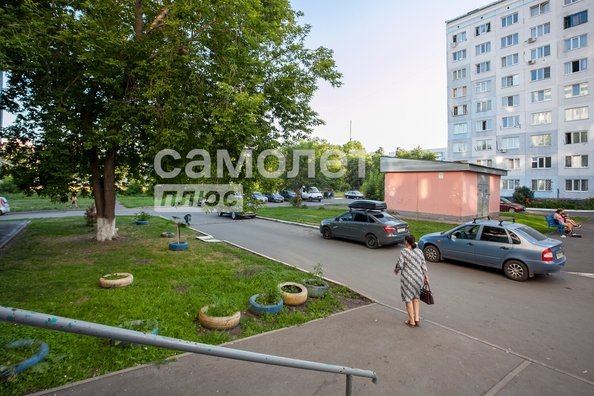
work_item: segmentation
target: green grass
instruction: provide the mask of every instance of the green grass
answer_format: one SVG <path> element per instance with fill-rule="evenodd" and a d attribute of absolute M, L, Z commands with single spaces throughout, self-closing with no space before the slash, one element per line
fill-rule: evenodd
<path fill-rule="evenodd" d="M 117 199 L 121 204 L 127 208 L 133 208 L 150 207 L 154 206 L 154 196 L 147 196 L 143 195 L 137 196 L 131 196 L 117 195 Z"/>
<path fill-rule="evenodd" d="M 35 195 L 29 197 L 22 193 L 6 193 L 2 196 L 6 197 L 9 203 L 11 212 L 37 211 L 46 210 L 75 210 L 73 209 L 70 201 L 64 203 L 60 202 L 53 202 L 48 198 L 40 197 Z M 79 209 L 84 209 L 91 205 L 95 200 L 91 197 L 80 197 L 79 195 L 77 204 Z"/>
<path fill-rule="evenodd" d="M 196 239 L 193 231 L 183 228 L 181 238 L 189 242 L 189 250 L 181 252 L 168 251 L 168 243 L 174 239 L 159 237 L 162 231 L 176 232 L 175 222 L 152 216 L 149 226 L 136 226 L 131 217 L 119 217 L 117 221 L 120 237 L 118 241 L 99 243 L 93 241 L 94 229 L 86 226 L 83 218 L 34 219 L 18 240 L 0 253 L 0 301 L 5 306 L 114 326 L 123 326 L 135 320 L 157 320 L 160 335 L 209 344 L 217 344 L 324 317 L 343 309 L 337 296 L 353 293 L 331 284 L 331 292 L 321 299 L 311 299 L 300 309 L 283 308 L 281 313 L 272 317 L 256 317 L 245 313 L 250 296 L 283 282 L 301 282 L 304 276 L 302 271 L 263 258 L 224 243 L 205 243 Z M 48 357 L 38 364 L 7 382 L 0 382 L 0 394 L 20 395 L 151 362 L 158 362 L 175 355 L 175 351 L 152 347 L 122 349 L 112 346 L 108 340 L 0 322 L 0 347 L 9 342 L 22 339 L 34 339 L 46 342 L 50 350 Z M 222 298 L 230 301 L 242 314 L 241 326 L 233 331 L 208 331 L 197 323 L 199 309 Z M 98 284 L 100 276 L 118 272 L 133 273 L 134 284 L 118 289 L 102 289 Z"/>

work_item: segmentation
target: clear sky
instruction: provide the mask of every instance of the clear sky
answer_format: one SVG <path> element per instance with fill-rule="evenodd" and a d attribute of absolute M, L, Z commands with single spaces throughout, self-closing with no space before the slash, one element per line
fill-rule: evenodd
<path fill-rule="evenodd" d="M 393 151 L 398 147 L 408 150 L 420 146 L 424 149 L 447 147 L 447 141 L 446 33 L 445 22 L 494 1 L 431 0 L 415 1 L 393 0 L 290 0 L 294 9 L 305 12 L 299 23 L 313 26 L 306 45 L 310 47 L 324 46 L 333 50 L 338 69 L 343 73 L 343 86 L 335 89 L 323 81 L 312 103 L 313 108 L 327 124 L 315 129 L 314 135 L 336 144 L 345 144 L 350 138 L 360 141 L 368 152 L 383 147 L 386 153 Z"/>

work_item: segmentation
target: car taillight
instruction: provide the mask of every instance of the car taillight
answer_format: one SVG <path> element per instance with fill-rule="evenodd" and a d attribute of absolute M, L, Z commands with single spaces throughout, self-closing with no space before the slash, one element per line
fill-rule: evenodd
<path fill-rule="evenodd" d="M 387 232 L 389 233 L 397 231 L 396 230 L 396 228 L 391 226 L 384 226 L 383 229 Z"/>
<path fill-rule="evenodd" d="M 554 256 L 552 250 L 549 248 L 548 248 L 542 252 L 542 260 L 545 261 L 552 261 L 554 260 Z"/>

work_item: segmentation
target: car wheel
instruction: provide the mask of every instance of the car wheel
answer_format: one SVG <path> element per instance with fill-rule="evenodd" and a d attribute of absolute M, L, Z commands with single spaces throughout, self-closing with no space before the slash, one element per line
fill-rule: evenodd
<path fill-rule="evenodd" d="M 314 198 L 310 197 L 308 198 L 309 202 L 312 202 L 314 200 L 312 199 Z"/>
<path fill-rule="evenodd" d="M 318 202 L 321 202 L 322 199 L 320 199 L 322 198 L 318 199 Z"/>
<path fill-rule="evenodd" d="M 432 262 L 436 262 L 440 261 L 441 256 L 438 248 L 432 245 L 427 245 L 423 250 L 424 255 L 426 260 Z"/>
<path fill-rule="evenodd" d="M 371 249 L 375 249 L 379 247 L 378 241 L 376 236 L 372 234 L 370 234 L 365 237 L 365 243 L 367 247 Z"/>
<path fill-rule="evenodd" d="M 509 207 L 508 212 L 514 212 L 517 211 L 513 208 L 510 208 Z"/>
<path fill-rule="evenodd" d="M 219 217 L 222 217 L 223 215 L 223 213 L 222 212 L 218 212 Z"/>
<path fill-rule="evenodd" d="M 236 212 L 231 212 L 231 218 L 234 220 L 238 219 L 239 216 L 238 216 Z"/>
<path fill-rule="evenodd" d="M 529 272 L 527 267 L 523 262 L 512 260 L 505 263 L 503 267 L 504 272 L 507 277 L 512 280 L 519 281 L 526 281 L 529 276 Z"/>
<path fill-rule="evenodd" d="M 332 232 L 329 227 L 324 227 L 322 230 L 322 235 L 324 239 L 332 239 L 333 237 Z"/>
<path fill-rule="evenodd" d="M 254 215 L 249 217 L 252 219 L 256 218 L 256 215 Z"/>

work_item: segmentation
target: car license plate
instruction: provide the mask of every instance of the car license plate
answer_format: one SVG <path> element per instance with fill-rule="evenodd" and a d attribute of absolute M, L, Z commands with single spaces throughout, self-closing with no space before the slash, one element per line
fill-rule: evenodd
<path fill-rule="evenodd" d="M 406 228 L 398 228 L 397 231 L 398 233 L 402 233 L 406 231 Z"/>
<path fill-rule="evenodd" d="M 563 251 L 557 251 L 556 254 L 556 258 L 559 259 L 563 257 L 564 255 Z"/>

